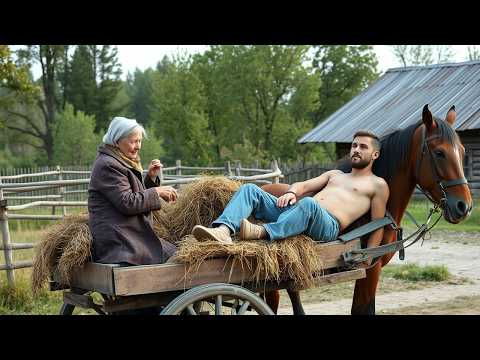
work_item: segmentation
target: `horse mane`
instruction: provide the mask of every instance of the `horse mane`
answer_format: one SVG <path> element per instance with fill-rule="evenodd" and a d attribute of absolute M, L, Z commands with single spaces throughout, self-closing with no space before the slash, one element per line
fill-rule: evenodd
<path fill-rule="evenodd" d="M 400 129 L 385 135 L 380 138 L 381 145 L 380 156 L 375 161 L 372 168 L 374 174 L 385 179 L 390 186 L 394 177 L 407 168 L 412 142 L 413 135 L 416 129 L 424 123 L 421 120 L 416 123 L 411 125 L 404 129 Z M 445 121 L 435 118 L 437 124 L 437 128 L 434 135 L 438 136 L 449 143 L 455 145 L 460 143 L 460 139 L 454 129 Z M 349 154 L 338 161 L 336 168 L 344 172 L 351 172 L 352 169 Z"/>

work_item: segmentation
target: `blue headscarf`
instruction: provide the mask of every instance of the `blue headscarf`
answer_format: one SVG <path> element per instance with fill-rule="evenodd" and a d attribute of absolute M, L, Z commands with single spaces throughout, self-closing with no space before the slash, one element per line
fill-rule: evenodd
<path fill-rule="evenodd" d="M 139 127 L 145 137 L 145 131 L 143 127 L 134 119 L 130 119 L 123 117 L 115 117 L 111 122 L 108 129 L 107 133 L 103 136 L 103 143 L 110 145 L 115 146 L 119 139 L 131 133 L 135 128 Z"/>

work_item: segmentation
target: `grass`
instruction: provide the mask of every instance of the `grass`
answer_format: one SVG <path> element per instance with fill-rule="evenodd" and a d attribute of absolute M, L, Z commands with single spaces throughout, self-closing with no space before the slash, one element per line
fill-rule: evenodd
<path fill-rule="evenodd" d="M 437 230 L 456 231 L 467 232 L 480 232 L 480 210 L 475 205 L 478 201 L 478 199 L 474 199 L 474 205 L 472 212 L 469 218 L 458 224 L 450 224 L 443 218 L 435 225 L 434 229 Z M 408 205 L 407 210 L 415 219 L 419 225 L 423 224 L 426 220 L 429 210 L 432 206 L 430 202 L 426 200 L 412 199 Z M 417 229 L 416 225 L 405 215 L 401 224 L 409 233 Z M 436 219 L 438 215 L 434 213 L 432 221 Z"/>
<path fill-rule="evenodd" d="M 392 265 L 386 266 L 383 270 L 383 276 L 392 278 L 400 280 L 404 280 L 413 282 L 424 281 L 432 281 L 437 282 L 446 281 L 452 278 L 452 276 L 445 265 L 440 265 L 420 266 L 414 263 L 411 264 L 399 265 Z"/>

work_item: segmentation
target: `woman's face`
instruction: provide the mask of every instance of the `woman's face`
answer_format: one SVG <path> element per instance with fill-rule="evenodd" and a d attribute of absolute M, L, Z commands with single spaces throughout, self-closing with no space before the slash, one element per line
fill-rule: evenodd
<path fill-rule="evenodd" d="M 137 160 L 138 153 L 141 148 L 142 134 L 141 130 L 135 130 L 127 137 L 122 138 L 118 141 L 117 145 L 120 150 L 129 158 L 133 160 Z"/>

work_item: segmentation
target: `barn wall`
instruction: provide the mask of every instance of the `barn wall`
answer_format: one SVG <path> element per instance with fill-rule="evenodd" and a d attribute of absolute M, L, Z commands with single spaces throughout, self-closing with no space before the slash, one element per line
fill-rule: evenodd
<path fill-rule="evenodd" d="M 464 170 L 465 176 L 469 182 L 470 186 L 474 193 L 480 194 L 480 130 L 474 130 L 470 131 L 466 131 L 459 133 L 463 144 L 464 145 L 466 154 L 464 164 Z"/>

